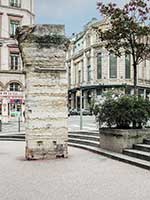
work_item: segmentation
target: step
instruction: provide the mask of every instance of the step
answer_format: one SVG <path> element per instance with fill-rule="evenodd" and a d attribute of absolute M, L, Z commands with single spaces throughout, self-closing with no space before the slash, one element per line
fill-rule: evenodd
<path fill-rule="evenodd" d="M 135 157 L 139 159 L 150 161 L 150 152 L 146 152 L 133 149 L 125 149 L 123 152 L 124 154 L 130 156 Z"/>
<path fill-rule="evenodd" d="M 0 139 L 3 138 L 18 138 L 25 139 L 25 136 L 21 135 L 2 135 L 1 134 Z"/>
<path fill-rule="evenodd" d="M 25 141 L 25 139 L 21 139 L 13 138 L 0 138 L 0 141 Z"/>
<path fill-rule="evenodd" d="M 69 131 L 68 135 L 69 134 L 73 134 L 86 135 L 95 136 L 99 136 L 100 135 L 98 131 L 97 132 L 85 131 L 79 130 L 81 131 Z"/>
<path fill-rule="evenodd" d="M 150 139 L 144 139 L 143 142 L 145 144 L 149 144 L 150 146 Z"/>
<path fill-rule="evenodd" d="M 99 142 L 86 140 L 85 139 L 83 140 L 84 139 L 74 138 L 69 138 L 68 142 L 80 144 L 83 144 L 95 147 L 99 147 Z"/>
<path fill-rule="evenodd" d="M 137 144 L 133 145 L 133 148 L 137 150 L 148 152 L 150 152 L 150 145 L 148 144 Z"/>
<path fill-rule="evenodd" d="M 76 138 L 88 140 L 93 141 L 97 141 L 98 143 L 100 139 L 99 136 L 86 135 L 82 134 L 84 135 L 80 134 L 69 134 L 68 137 L 71 138 Z"/>
<path fill-rule="evenodd" d="M 126 155 L 113 152 L 99 148 L 90 146 L 88 145 L 80 144 L 69 142 L 68 145 L 73 147 L 80 148 L 96 153 L 109 158 L 119 161 L 130 164 L 134 166 L 149 170 L 150 170 L 150 162 L 148 161 L 142 160 L 132 157 Z"/>

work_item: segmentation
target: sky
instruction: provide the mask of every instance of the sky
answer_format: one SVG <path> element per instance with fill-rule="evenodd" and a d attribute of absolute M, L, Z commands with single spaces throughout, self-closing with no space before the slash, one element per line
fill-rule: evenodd
<path fill-rule="evenodd" d="M 83 26 L 87 23 L 94 17 L 95 17 L 100 20 L 100 15 L 97 10 L 96 5 L 97 0 L 41 0 L 35 0 L 35 10 L 36 18 L 35 22 L 39 24 L 63 24 L 65 25 L 66 35 L 71 37 L 72 33 L 77 33 L 83 30 Z M 105 0 L 105 4 L 107 2 L 113 1 L 111 0 Z M 120 2 L 120 0 L 116 0 L 115 2 Z M 121 2 L 125 2 L 128 0 L 123 0 Z"/>

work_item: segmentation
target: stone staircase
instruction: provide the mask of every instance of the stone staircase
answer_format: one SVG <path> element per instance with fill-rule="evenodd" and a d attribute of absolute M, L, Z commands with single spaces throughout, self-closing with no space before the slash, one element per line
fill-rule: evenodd
<path fill-rule="evenodd" d="M 141 144 L 137 144 L 133 145 L 133 148 L 131 149 L 125 149 L 123 152 L 123 154 L 136 158 L 143 160 L 150 161 L 150 139 L 144 139 L 143 143 Z"/>
<path fill-rule="evenodd" d="M 150 140 L 147 140 L 149 139 L 143 141 L 143 144 L 140 144 L 134 145 L 133 149 L 125 149 L 123 153 L 124 154 L 121 154 L 113 152 L 106 150 L 100 148 L 100 142 L 99 144 L 100 138 L 99 132 L 76 131 L 78 132 L 73 131 L 71 132 L 69 132 L 69 138 L 68 142 L 69 146 L 71 146 L 81 148 L 110 158 L 126 163 L 142 168 L 149 170 L 150 170 Z M 133 153 L 131 155 L 131 152 L 135 152 L 136 150 L 136 154 L 138 152 L 141 152 L 137 154 L 141 156 L 134 156 L 137 155 Z"/>
<path fill-rule="evenodd" d="M 0 141 L 25 141 L 25 134 L 24 133 L 20 133 L 18 134 L 4 134 L 0 135 Z"/>
<path fill-rule="evenodd" d="M 102 149 L 101 149 L 99 144 L 100 136 L 98 132 L 78 131 L 70 131 L 69 134 L 68 145 L 71 146 L 84 149 L 113 159 L 126 163 L 142 168 L 149 170 L 150 170 L 150 139 L 145 139 L 143 142 L 143 144 L 137 144 L 133 146 L 133 149 L 125 149 L 123 153 L 124 154 L 121 154 Z M 25 141 L 25 134 L 23 133 L 19 133 L 21 134 L 0 134 L 0 141 Z"/>
<path fill-rule="evenodd" d="M 98 148 L 99 146 L 100 136 L 98 132 L 82 131 L 70 131 L 68 137 L 69 137 L 68 141 L 70 146 L 78 147 L 82 148 L 83 145 L 85 145 L 89 147 L 94 147 Z"/>

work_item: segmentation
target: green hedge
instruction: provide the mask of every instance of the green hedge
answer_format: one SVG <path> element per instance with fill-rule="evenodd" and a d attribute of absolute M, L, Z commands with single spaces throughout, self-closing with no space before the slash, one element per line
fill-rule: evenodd
<path fill-rule="evenodd" d="M 108 96 L 103 103 L 94 106 L 94 113 L 101 124 L 105 123 L 108 127 L 113 128 L 111 127 L 117 128 L 121 128 L 125 129 L 130 128 L 142 128 L 150 118 L 150 103 L 147 99 L 143 99 L 142 97 L 124 96 L 119 97 L 115 98 Z"/>

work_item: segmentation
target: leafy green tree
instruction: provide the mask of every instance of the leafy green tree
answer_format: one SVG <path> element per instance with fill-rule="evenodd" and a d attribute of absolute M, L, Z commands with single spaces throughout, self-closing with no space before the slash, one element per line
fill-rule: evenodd
<path fill-rule="evenodd" d="M 99 27 L 97 31 L 101 40 L 103 41 L 105 47 L 109 52 L 114 54 L 119 57 L 125 53 L 131 55 L 133 63 L 134 85 L 134 95 L 137 95 L 137 73 L 138 65 L 144 60 L 150 58 L 150 28 L 149 24 L 150 18 L 150 5 L 149 0 L 130 0 L 130 2 L 126 4 L 121 8 L 114 3 L 104 4 L 100 1 L 96 4 L 101 15 L 108 19 L 108 30 L 103 30 Z"/>

